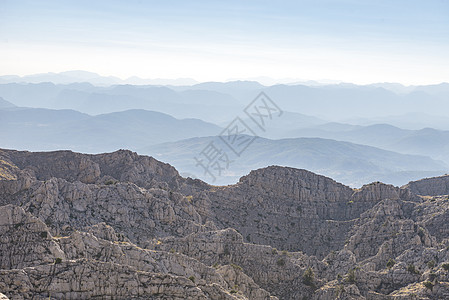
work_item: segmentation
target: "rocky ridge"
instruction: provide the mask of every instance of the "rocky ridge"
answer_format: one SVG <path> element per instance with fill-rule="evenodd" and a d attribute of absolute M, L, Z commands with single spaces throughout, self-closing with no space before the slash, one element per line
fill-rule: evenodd
<path fill-rule="evenodd" d="M 411 299 L 443 299 L 449 297 L 449 202 L 445 176 L 410 183 L 401 188 L 377 182 L 353 189 L 325 177 L 303 170 L 274 166 L 253 171 L 234 185 L 223 187 L 210 186 L 198 180 L 182 178 L 174 168 L 155 159 L 124 150 L 106 154 L 90 155 L 65 151 L 33 153 L 24 151 L 0 150 L 0 294 L 0 299 L 86 299 L 97 297 L 108 299 Z"/>

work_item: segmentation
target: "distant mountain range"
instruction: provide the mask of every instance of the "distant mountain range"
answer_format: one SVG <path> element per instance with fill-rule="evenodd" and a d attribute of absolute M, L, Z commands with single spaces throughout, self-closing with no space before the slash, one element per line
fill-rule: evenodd
<path fill-rule="evenodd" d="M 319 86 L 293 85 L 276 85 L 267 87 L 256 82 L 246 81 L 220 83 L 213 82 L 182 86 L 128 85 L 95 86 L 89 83 L 54 84 L 49 82 L 32 84 L 28 83 L 8 83 L 0 84 L 0 96 L 17 106 L 37 107 L 55 109 L 71 109 L 90 114 L 100 114 L 133 109 L 143 109 L 162 112 L 180 118 L 196 118 L 215 123 L 226 122 L 241 114 L 244 108 L 261 92 L 265 92 L 282 110 L 316 117 L 335 122 L 349 121 L 362 125 L 369 125 L 381 122 L 392 124 L 409 129 L 419 129 L 426 127 L 449 130 L 449 118 L 444 118 L 444 112 L 449 111 L 449 84 L 444 83 L 439 85 L 415 87 L 402 93 L 392 91 L 387 84 L 362 86 L 346 84 Z M 386 116 L 400 116 L 387 119 Z"/>
<path fill-rule="evenodd" d="M 145 84 L 162 85 L 190 85 L 195 84 L 198 82 L 190 78 L 168 79 L 145 79 L 134 76 L 124 79 L 112 76 L 102 76 L 96 73 L 79 70 L 74 71 L 69 71 L 57 73 L 50 72 L 23 76 L 10 75 L 4 76 L 0 76 L 0 83 L 15 83 L 19 82 L 24 83 L 34 83 L 51 82 L 57 84 L 66 84 L 87 82 L 96 85 L 107 86 L 117 84 L 130 84 L 141 85 Z"/>
<path fill-rule="evenodd" d="M 378 124 L 366 126 L 353 125 L 340 123 L 327 123 L 309 127 L 290 130 L 286 130 L 287 126 L 281 128 L 268 129 L 266 136 L 273 138 L 315 137 L 345 141 L 372 146 L 401 153 L 423 155 L 444 161 L 449 164 L 449 131 L 438 130 L 431 128 L 426 128 L 418 130 L 409 130 L 403 129 L 387 124 Z"/>
<path fill-rule="evenodd" d="M 449 119 L 443 116 L 449 109 L 449 84 L 408 87 L 388 83 L 360 86 L 349 84 L 321 85 L 283 85 L 265 86 L 255 81 L 215 82 L 180 85 L 133 85 L 112 83 L 101 86 L 90 84 L 99 78 L 97 74 L 77 71 L 58 74 L 48 74 L 28 78 L 0 77 L 0 81 L 10 81 L 0 85 L 0 147 L 38 151 L 66 149 L 91 153 L 105 152 L 125 148 L 151 155 L 176 166 L 181 171 L 208 181 L 195 165 L 194 158 L 238 116 L 248 124 L 253 124 L 244 110 L 260 92 L 266 93 L 283 111 L 282 116 L 271 120 L 269 126 L 254 133 L 260 136 L 215 183 L 223 184 L 234 183 L 239 177 L 253 169 L 275 164 L 308 169 L 334 178 L 351 186 L 358 186 L 367 182 L 380 180 L 399 185 L 418 178 L 444 174 L 449 170 Z M 30 78 L 37 82 L 46 79 L 64 83 L 24 83 Z M 264 108 L 259 105 L 258 109 L 264 113 Z"/>
<path fill-rule="evenodd" d="M 30 150 L 50 150 L 63 149 L 80 150 L 92 153 L 104 152 L 129 147 L 134 149 L 152 144 L 178 140 L 196 136 L 213 135 L 219 133 L 222 129 L 216 125 L 195 119 L 177 119 L 165 114 L 151 111 L 139 110 L 132 110 L 114 113 L 92 116 L 71 110 L 56 110 L 32 108 L 14 108 L 0 110 L 0 140 L 3 147 Z"/>
<path fill-rule="evenodd" d="M 307 169 L 326 176 L 331 176 L 344 183 L 356 187 L 366 183 L 379 180 L 401 186 L 411 180 L 431 176 L 441 175 L 449 171 L 449 167 L 445 163 L 423 156 L 401 154 L 368 146 L 320 138 L 304 138 L 273 140 L 258 137 L 238 158 L 218 137 L 202 137 L 150 146 L 140 149 L 139 153 L 151 155 L 160 160 L 171 164 L 186 176 L 196 177 L 206 181 L 221 185 L 235 183 L 239 177 L 251 170 L 272 165 L 288 166 Z M 227 162 L 223 159 L 220 166 L 225 169 L 218 175 L 218 165 L 210 167 L 212 174 L 216 177 L 215 181 L 201 166 L 197 165 L 195 158 L 201 159 L 201 152 L 205 150 L 211 142 L 229 156 L 229 167 L 225 168 Z"/>

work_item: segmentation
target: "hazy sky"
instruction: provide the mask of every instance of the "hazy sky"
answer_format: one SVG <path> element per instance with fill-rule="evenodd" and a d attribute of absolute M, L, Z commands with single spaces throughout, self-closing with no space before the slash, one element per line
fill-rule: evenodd
<path fill-rule="evenodd" d="M 133 75 L 145 78 L 193 78 L 199 81 L 221 81 L 233 78 L 245 78 L 268 76 L 273 78 L 330 79 L 359 83 L 392 81 L 407 84 L 420 84 L 449 82 L 449 1 L 382 0 L 368 1 L 359 0 L 279 1 L 169 1 L 119 1 L 65 0 L 47 1 L 0 0 L 0 75 L 15 74 L 19 75 L 72 70 L 84 70 L 126 78 Z"/>

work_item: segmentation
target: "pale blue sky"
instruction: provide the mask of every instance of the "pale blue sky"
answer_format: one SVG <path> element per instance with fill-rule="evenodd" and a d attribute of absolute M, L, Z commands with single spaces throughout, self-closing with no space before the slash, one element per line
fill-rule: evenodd
<path fill-rule="evenodd" d="M 0 75 L 13 74 L 23 75 L 32 73 L 55 72 L 80 69 L 123 78 L 135 75 L 146 78 L 173 78 L 188 77 L 203 81 L 264 76 L 280 79 L 332 79 L 358 83 L 392 81 L 407 84 L 422 84 L 449 81 L 449 1 L 441 0 L 428 1 L 382 0 L 375 1 L 335 0 L 303 1 L 113 1 L 48 1 L 0 0 Z"/>

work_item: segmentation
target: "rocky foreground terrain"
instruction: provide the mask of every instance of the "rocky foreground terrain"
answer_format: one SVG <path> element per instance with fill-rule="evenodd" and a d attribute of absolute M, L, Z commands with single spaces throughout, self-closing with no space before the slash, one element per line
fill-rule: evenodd
<path fill-rule="evenodd" d="M 155 159 L 124 150 L 106 154 L 88 155 L 64 151 L 41 153 L 0 150 L 0 299 L 322 299 L 449 299 L 449 176 L 420 180 L 400 188 L 377 182 L 353 189 L 328 178 L 303 170 L 275 166 L 253 171 L 234 185 L 222 187 L 212 186 L 198 180 L 181 178 L 174 168 Z"/>

